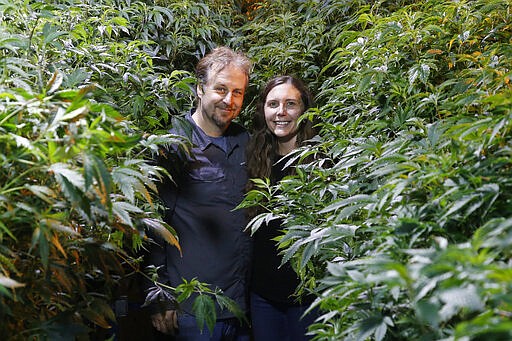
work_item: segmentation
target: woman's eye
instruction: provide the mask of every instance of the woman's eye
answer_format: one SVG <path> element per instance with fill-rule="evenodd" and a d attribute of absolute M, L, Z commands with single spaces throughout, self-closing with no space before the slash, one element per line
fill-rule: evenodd
<path fill-rule="evenodd" d="M 277 103 L 279 102 L 272 101 L 270 102 L 268 102 L 267 105 L 268 107 L 273 108 L 277 108 L 279 104 Z"/>
<path fill-rule="evenodd" d="M 298 104 L 297 102 L 292 101 L 288 101 L 286 105 L 287 105 L 287 108 L 292 109 L 296 108 Z"/>

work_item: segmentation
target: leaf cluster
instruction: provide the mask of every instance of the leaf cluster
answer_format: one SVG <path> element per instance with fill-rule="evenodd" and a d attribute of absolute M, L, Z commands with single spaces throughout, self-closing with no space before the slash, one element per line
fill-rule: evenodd
<path fill-rule="evenodd" d="M 269 78 L 279 74 L 294 74 L 305 80 L 316 97 L 317 106 L 305 114 L 317 123 L 319 134 L 310 145 L 296 151 L 297 173 L 273 187 L 263 178 L 241 206 L 259 205 L 267 211 L 249 223 L 253 232 L 263 222 L 280 217 L 286 226 L 278 242 L 285 262 L 290 262 L 303 282 L 297 290 L 314 292 L 323 315 L 310 329 L 316 340 L 363 340 L 510 339 L 511 291 L 510 249 L 511 153 L 511 9 L 509 1 L 389 1 L 341 0 L 259 1 L 56 1 L 52 2 L 9 0 L 0 3 L 0 290 L 1 338 L 70 337 L 87 334 L 90 323 L 107 328 L 113 317 L 107 298 L 119 278 L 140 270 L 138 252 L 146 242 L 145 228 L 153 229 L 171 244 L 180 247 L 173 230 L 159 219 L 159 203 L 153 200 L 156 182 L 165 173 L 144 160 L 166 143 L 187 146 L 185 141 L 166 133 L 173 118 L 193 107 L 195 80 L 191 77 L 197 60 L 215 45 L 227 45 L 246 51 L 255 65 L 240 122 L 249 127 L 256 93 Z M 172 297 L 200 296 L 195 307 L 205 326 L 211 328 L 216 306 L 237 310 L 216 291 L 194 280 L 172 289 Z"/>
<path fill-rule="evenodd" d="M 258 189 L 247 195 L 246 204 L 263 206 L 268 210 L 248 225 L 254 231 L 265 221 L 279 215 L 287 226 L 278 242 L 285 262 L 290 262 L 302 279 L 301 288 L 314 291 L 319 296 L 315 304 L 325 313 L 310 330 L 317 340 L 411 340 L 510 338 L 510 300 L 505 298 L 511 287 L 510 267 L 511 119 L 511 8 L 507 1 L 452 2 L 430 1 L 393 3 L 385 1 L 303 1 L 297 9 L 300 20 L 324 23 L 318 26 L 324 37 L 302 35 L 304 41 L 323 42 L 316 57 L 323 61 L 320 71 L 309 80 L 316 90 L 318 107 L 305 114 L 318 122 L 319 135 L 315 145 L 295 151 L 299 163 L 296 176 L 286 178 L 275 187 L 261 183 Z M 277 34 L 284 26 L 286 44 L 299 43 L 293 21 L 265 28 Z M 267 13 L 261 15 L 270 26 L 278 17 Z M 306 155 L 316 155 L 311 163 Z M 304 61 L 300 69 L 308 70 Z"/>
<path fill-rule="evenodd" d="M 0 87 L 0 313 L 2 320 L 0 335 L 1 339 L 26 339 L 37 337 L 53 339 L 57 337 L 87 335 L 91 325 L 107 329 L 115 319 L 110 304 L 111 297 L 123 276 L 139 271 L 138 253 L 143 245 L 146 229 L 154 229 L 168 241 L 179 247 L 174 231 L 160 219 L 153 197 L 156 190 L 156 181 L 163 176 L 160 170 L 145 160 L 149 150 L 156 150 L 158 145 L 178 141 L 171 136 L 156 139 L 149 135 L 144 135 L 110 104 L 102 102 L 98 90 L 102 86 L 91 81 L 91 74 L 70 67 L 73 49 L 70 30 L 64 31 L 62 26 L 73 22 L 58 23 L 56 14 L 67 8 L 57 4 L 51 5 L 7 2 L 2 4 L 0 15 L 2 19 L 0 53 L 2 72 Z"/>
<path fill-rule="evenodd" d="M 109 328 L 115 318 L 110 307 L 112 296 L 122 280 L 142 273 L 140 256 L 146 242 L 150 242 L 145 230 L 149 229 L 179 249 L 178 239 L 173 229 L 160 219 L 160 203 L 154 199 L 157 181 L 168 174 L 148 162 L 163 145 L 176 144 L 186 147 L 186 142 L 175 136 L 160 131 L 168 129 L 173 116 L 188 111 L 193 104 L 195 79 L 191 75 L 197 60 L 215 45 L 228 44 L 234 33 L 232 29 L 244 22 L 239 3 L 211 1 L 207 3 L 188 1 L 77 1 L 31 2 L 11 0 L 0 3 L 0 64 L 2 71 L 0 82 L 0 142 L 1 146 L 0 201 L 0 315 L 3 320 L 0 337 L 12 339 L 74 337 L 87 335 L 91 328 Z M 216 292 L 217 302 L 224 302 L 223 307 L 237 311 L 220 293 Z"/>

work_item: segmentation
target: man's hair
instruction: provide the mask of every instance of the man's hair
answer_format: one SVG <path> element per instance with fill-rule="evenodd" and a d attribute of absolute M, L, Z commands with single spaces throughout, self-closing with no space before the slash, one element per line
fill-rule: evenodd
<path fill-rule="evenodd" d="M 198 81 L 198 85 L 202 86 L 206 84 L 212 75 L 217 73 L 229 65 L 235 66 L 245 73 L 248 81 L 252 65 L 252 63 L 249 58 L 240 52 L 236 52 L 226 46 L 222 46 L 214 49 L 199 61 L 196 67 L 196 76 Z"/>

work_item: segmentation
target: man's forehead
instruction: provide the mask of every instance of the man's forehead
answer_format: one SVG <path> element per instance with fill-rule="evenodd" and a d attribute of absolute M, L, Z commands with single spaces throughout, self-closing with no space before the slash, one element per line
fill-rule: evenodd
<path fill-rule="evenodd" d="M 244 88 L 247 86 L 248 78 L 244 71 L 237 67 L 232 65 L 228 65 L 220 69 L 216 70 L 212 70 L 209 76 L 208 83 L 213 84 L 222 84 L 227 85 L 227 84 L 240 86 Z"/>

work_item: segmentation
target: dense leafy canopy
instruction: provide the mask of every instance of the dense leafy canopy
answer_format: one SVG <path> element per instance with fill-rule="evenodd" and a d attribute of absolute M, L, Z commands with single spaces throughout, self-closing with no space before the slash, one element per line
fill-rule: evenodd
<path fill-rule="evenodd" d="M 326 312 L 312 329 L 319 339 L 378 340 L 511 339 L 511 264 L 510 260 L 511 212 L 512 45 L 511 4 L 504 1 L 428 1 L 399 3 L 354 1 L 306 2 L 293 11 L 284 10 L 277 16 L 257 18 L 250 25 L 271 26 L 273 20 L 289 15 L 303 19 L 286 21 L 289 34 L 284 41 L 299 44 L 297 56 L 302 68 L 281 61 L 316 87 L 319 108 L 309 114 L 320 122 L 321 135 L 314 147 L 298 151 L 297 158 L 314 153 L 318 158 L 312 163 L 303 165 L 298 176 L 284 180 L 277 191 L 262 182 L 261 189 L 248 195 L 247 204 L 258 202 L 270 210 L 253 221 L 250 228 L 256 229 L 261 221 L 277 216 L 285 218 L 287 228 L 279 242 L 283 249 L 283 261 L 291 261 L 302 277 L 305 290 L 312 289 L 319 297 L 316 303 Z M 262 46 L 248 44 L 249 50 L 274 57 L 270 48 L 261 53 Z M 308 76 L 314 60 L 321 58 L 320 71 Z M 300 35 L 300 40 L 293 36 L 313 21 L 321 22 Z M 271 63 L 279 73 L 280 63 Z M 306 47 L 318 44 L 314 52 Z M 311 41 L 310 34 L 322 37 Z M 261 73 L 269 70 L 263 63 Z"/>
<path fill-rule="evenodd" d="M 198 59 L 213 46 L 222 44 L 246 51 L 255 63 L 241 123 L 250 126 L 255 94 L 270 76 L 288 73 L 304 78 L 316 95 L 317 106 L 305 115 L 318 123 L 319 135 L 311 145 L 296 151 L 297 159 L 315 161 L 302 163 L 296 175 L 273 187 L 261 179 L 259 189 L 249 193 L 243 205 L 261 205 L 269 209 L 247 227 L 255 230 L 263 220 L 281 216 L 287 223 L 282 235 L 283 262 L 291 262 L 303 281 L 298 291 L 312 290 L 323 315 L 310 329 L 318 340 L 463 340 L 512 339 L 512 215 L 512 83 L 512 6 L 507 0 L 443 1 L 286 0 L 277 2 L 227 1 L 43 1 L 0 0 L 0 7 L 0 229 L 0 339 L 67 338 L 87 334 L 92 326 L 108 327 L 114 318 L 109 301 L 119 279 L 141 271 L 139 255 L 147 240 L 146 229 L 156 230 L 179 248 L 174 231 L 160 219 L 154 183 L 163 173 L 146 161 L 164 143 L 187 143 L 165 133 L 173 118 L 189 110 L 194 101 L 193 69 Z M 195 304 L 207 327 L 212 323 L 213 296 L 224 307 L 236 309 L 228 300 L 202 283 L 192 281 L 172 291 L 179 300 L 195 291 L 206 293 Z"/>

